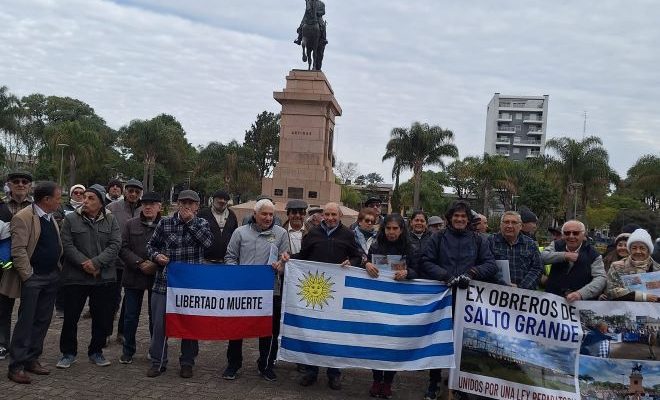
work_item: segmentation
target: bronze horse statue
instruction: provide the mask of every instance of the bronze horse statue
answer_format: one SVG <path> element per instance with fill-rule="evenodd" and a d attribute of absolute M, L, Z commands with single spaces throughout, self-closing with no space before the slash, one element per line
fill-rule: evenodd
<path fill-rule="evenodd" d="M 325 41 L 322 35 L 320 25 L 320 21 L 317 14 L 318 0 L 306 0 L 306 8 L 303 26 L 302 27 L 302 61 L 308 63 L 308 70 L 321 70 L 323 55 L 325 47 Z"/>

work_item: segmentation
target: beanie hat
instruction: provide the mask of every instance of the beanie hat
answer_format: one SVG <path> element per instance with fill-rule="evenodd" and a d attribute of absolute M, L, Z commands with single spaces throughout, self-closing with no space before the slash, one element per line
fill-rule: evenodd
<path fill-rule="evenodd" d="M 621 241 L 628 241 L 631 234 L 629 233 L 625 233 L 625 232 L 620 234 L 615 238 L 614 243 L 615 245 L 619 243 Z"/>
<path fill-rule="evenodd" d="M 630 252 L 631 245 L 636 242 L 640 242 L 647 246 L 649 253 L 653 253 L 654 245 L 650 235 L 646 230 L 640 228 L 635 230 L 628 239 L 627 244 L 628 251 Z"/>
<path fill-rule="evenodd" d="M 104 187 L 102 185 L 98 184 L 93 184 L 84 191 L 87 192 L 91 192 L 95 194 L 103 205 L 104 201 L 106 195 L 106 191 Z"/>
<path fill-rule="evenodd" d="M 86 190 L 85 186 L 81 184 L 76 184 L 72 186 L 71 187 L 69 191 L 69 196 L 71 196 L 75 189 L 82 189 L 84 191 Z"/>

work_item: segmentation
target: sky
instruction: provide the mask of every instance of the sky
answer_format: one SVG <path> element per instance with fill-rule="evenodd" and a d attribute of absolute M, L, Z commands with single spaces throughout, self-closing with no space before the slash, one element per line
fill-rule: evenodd
<path fill-rule="evenodd" d="M 390 182 L 392 163 L 380 161 L 391 130 L 418 121 L 453 130 L 460 157 L 483 154 L 486 108 L 495 91 L 506 95 L 549 95 L 547 136 L 582 139 L 585 110 L 587 114 L 586 134 L 601 137 L 610 155 L 610 164 L 622 177 L 642 154 L 660 154 L 660 79 L 659 26 L 660 3 L 651 0 L 625 1 L 601 0 L 534 2 L 476 0 L 469 2 L 418 0 L 414 2 L 388 0 L 374 1 L 325 0 L 328 37 L 323 69 L 343 110 L 335 128 L 335 152 L 339 161 L 358 163 L 359 173 L 377 172 Z M 211 141 L 241 140 L 260 111 L 281 111 L 272 93 L 283 89 L 288 71 L 307 67 L 300 59 L 300 47 L 292 43 L 304 10 L 304 0 L 188 0 L 2 0 L 0 11 L 0 83 L 19 96 L 35 93 L 73 97 L 88 103 L 113 128 L 119 128 L 134 119 L 149 119 L 161 113 L 173 114 L 182 124 L 191 143 L 202 146 Z"/>
<path fill-rule="evenodd" d="M 651 387 L 660 384 L 660 362 L 654 362 L 643 360 L 629 360 L 607 359 L 585 356 L 580 356 L 580 375 L 588 375 L 595 378 L 597 381 L 629 384 L 629 376 L 634 365 L 638 363 L 642 363 L 643 383 L 644 387 Z"/>

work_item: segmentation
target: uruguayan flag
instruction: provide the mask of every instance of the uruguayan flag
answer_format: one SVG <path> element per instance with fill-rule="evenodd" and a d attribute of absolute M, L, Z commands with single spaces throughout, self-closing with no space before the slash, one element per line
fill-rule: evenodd
<path fill-rule="evenodd" d="M 451 290 L 439 282 L 423 281 L 394 282 L 391 272 L 381 271 L 379 278 L 370 278 L 364 269 L 350 267 L 346 268 L 338 265 L 295 260 L 291 260 L 286 265 L 280 342 L 279 359 L 287 361 L 311 365 L 340 368 L 353 367 L 387 370 L 413 370 L 454 367 Z"/>

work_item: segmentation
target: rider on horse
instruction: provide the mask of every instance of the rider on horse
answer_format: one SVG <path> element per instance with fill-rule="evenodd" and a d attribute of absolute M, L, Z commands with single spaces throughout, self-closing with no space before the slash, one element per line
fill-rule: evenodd
<path fill-rule="evenodd" d="M 297 30 L 298 36 L 294 43 L 301 45 L 302 37 L 302 29 L 303 25 L 308 24 L 314 23 L 313 15 L 309 15 L 309 12 L 315 7 L 312 3 L 316 2 L 316 19 L 318 22 L 321 36 L 320 38 L 326 45 L 328 42 L 326 36 L 326 23 L 322 18 L 325 13 L 325 4 L 320 0 L 306 0 L 306 3 L 308 3 L 306 10 L 300 25 Z"/>

